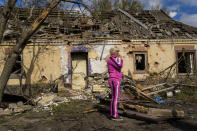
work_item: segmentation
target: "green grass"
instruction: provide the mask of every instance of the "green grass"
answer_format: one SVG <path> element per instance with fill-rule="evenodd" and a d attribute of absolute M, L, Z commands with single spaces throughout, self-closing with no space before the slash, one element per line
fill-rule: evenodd
<path fill-rule="evenodd" d="M 63 113 L 73 114 L 78 113 L 82 113 L 87 107 L 87 106 L 91 104 L 90 102 L 84 101 L 71 101 L 73 102 L 59 104 L 58 106 L 54 106 L 52 110 L 52 112 L 56 114 Z"/>
<path fill-rule="evenodd" d="M 182 86 L 181 91 L 178 95 L 177 93 L 177 97 L 176 95 L 177 99 L 179 99 L 185 101 L 191 101 L 189 102 L 193 101 L 197 101 L 197 88 L 193 87 L 183 87 Z"/>

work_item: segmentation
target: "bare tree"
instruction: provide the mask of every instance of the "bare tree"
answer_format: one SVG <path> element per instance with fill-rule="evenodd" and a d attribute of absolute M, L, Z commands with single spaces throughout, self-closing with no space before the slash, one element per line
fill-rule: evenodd
<path fill-rule="evenodd" d="M 91 8 L 93 12 L 98 12 L 107 11 L 111 11 L 112 9 L 112 4 L 111 0 L 93 0 L 91 3 Z"/>
<path fill-rule="evenodd" d="M 114 1 L 110 0 L 92 0 L 91 3 L 91 7 L 93 12 L 95 13 L 105 11 L 110 11 L 114 9 L 119 9 L 119 8 L 123 10 L 136 11 L 140 11 L 144 9 L 144 5 L 138 0 L 112 0 Z"/>
<path fill-rule="evenodd" d="M 2 99 L 4 91 L 10 76 L 12 70 L 14 66 L 19 55 L 20 55 L 27 44 L 32 35 L 38 30 L 48 16 L 51 11 L 55 8 L 57 7 L 57 6 L 61 1 L 74 3 L 77 4 L 82 4 L 86 9 L 87 7 L 85 4 L 78 2 L 70 0 L 51 0 L 47 8 L 45 8 L 42 12 L 36 19 L 31 26 L 27 27 L 28 28 L 23 29 L 22 33 L 17 40 L 16 44 L 13 48 L 12 52 L 9 55 L 7 60 L 5 64 L 2 72 L 0 78 L 0 104 L 2 103 Z M 9 2 L 12 1 L 14 0 L 9 0 Z M 6 7 L 7 6 L 3 7 L 6 8 Z M 10 11 L 9 12 L 10 14 Z"/>
<path fill-rule="evenodd" d="M 21 3 L 21 7 L 32 8 L 32 7 L 39 8 L 45 8 L 48 3 L 49 5 L 49 0 L 22 0 Z"/>
<path fill-rule="evenodd" d="M 136 0 L 130 1 L 132 0 L 124 0 L 118 1 L 120 0 L 115 0 L 114 5 L 113 4 L 114 9 L 118 9 L 119 8 L 123 10 L 136 11 L 140 11 L 144 9 L 144 6 L 140 1 Z"/>

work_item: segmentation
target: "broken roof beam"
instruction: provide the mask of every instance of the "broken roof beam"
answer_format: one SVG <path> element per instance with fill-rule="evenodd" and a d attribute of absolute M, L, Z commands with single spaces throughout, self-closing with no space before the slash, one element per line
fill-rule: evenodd
<path fill-rule="evenodd" d="M 147 30 L 148 30 L 148 27 L 142 23 L 137 19 L 125 11 L 124 11 L 120 9 L 117 10 L 119 11 L 125 15 L 138 24 Z"/>

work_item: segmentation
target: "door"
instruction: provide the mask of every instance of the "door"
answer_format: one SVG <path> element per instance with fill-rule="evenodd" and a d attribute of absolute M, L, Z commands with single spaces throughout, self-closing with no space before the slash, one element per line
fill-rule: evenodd
<path fill-rule="evenodd" d="M 73 52 L 75 53 L 71 53 L 72 61 L 72 88 L 76 90 L 80 90 L 85 88 L 87 83 L 87 80 L 86 82 L 85 78 L 87 75 L 87 58 L 88 54 L 83 52 Z"/>

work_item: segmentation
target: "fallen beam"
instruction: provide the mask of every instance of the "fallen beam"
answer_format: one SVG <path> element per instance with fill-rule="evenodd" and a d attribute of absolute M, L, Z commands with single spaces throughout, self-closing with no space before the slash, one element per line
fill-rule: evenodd
<path fill-rule="evenodd" d="M 147 114 L 153 116 L 153 115 L 159 117 L 167 117 L 170 118 L 168 117 L 177 118 L 183 118 L 184 116 L 184 111 L 173 110 L 169 109 L 161 109 L 153 108 L 149 108 L 149 109 L 147 113 Z"/>
<path fill-rule="evenodd" d="M 197 85 L 193 85 L 183 84 L 176 83 L 172 83 L 173 85 L 182 86 L 195 87 L 197 87 Z"/>
<path fill-rule="evenodd" d="M 119 11 L 125 15 L 138 24 L 147 30 L 148 30 L 148 27 L 144 24 L 142 23 L 137 19 L 125 11 L 124 11 L 120 9 L 117 10 Z"/>
<path fill-rule="evenodd" d="M 164 118 L 155 116 L 151 116 L 146 114 L 133 111 L 129 110 L 128 110 L 122 114 L 124 115 L 122 116 L 130 117 L 128 118 L 133 118 L 139 120 L 146 121 L 150 122 L 159 123 L 162 121 L 164 121 L 168 119 L 169 118 Z"/>
<path fill-rule="evenodd" d="M 148 108 L 140 105 L 136 105 L 123 103 L 122 104 L 125 108 L 134 109 L 138 111 L 138 112 L 145 113 L 150 109 Z"/>
<path fill-rule="evenodd" d="M 162 86 L 166 84 L 167 83 L 164 83 L 156 85 L 150 87 L 144 88 L 140 91 L 143 91 L 148 90 Z"/>
<path fill-rule="evenodd" d="M 136 93 L 139 95 L 141 95 L 143 97 L 153 102 L 158 104 L 158 102 L 155 101 L 156 101 L 144 93 L 137 86 L 136 84 L 132 77 L 126 76 L 126 75 L 124 75 L 126 78 L 130 79 L 132 81 L 131 87 L 129 87 L 130 90 L 135 90 Z M 132 84 L 134 84 L 132 85 Z M 135 85 L 133 86 L 133 85 Z"/>
<path fill-rule="evenodd" d="M 122 111 L 124 110 L 118 110 L 119 115 L 125 116 L 126 117 L 135 119 L 144 121 L 156 123 L 161 123 L 159 122 L 164 121 L 168 119 L 169 118 L 165 118 L 153 116 L 148 115 L 144 113 L 140 113 L 135 111 L 127 110 Z M 109 106 L 101 105 L 97 105 L 98 110 L 100 111 L 109 113 L 110 112 L 110 108 Z"/>
<path fill-rule="evenodd" d="M 158 94 L 158 93 L 170 90 L 174 89 L 176 87 L 172 86 L 174 87 L 171 87 L 157 91 L 146 94 L 147 95 L 149 96 L 154 94 Z"/>

